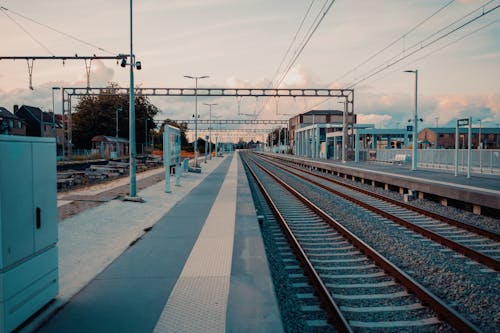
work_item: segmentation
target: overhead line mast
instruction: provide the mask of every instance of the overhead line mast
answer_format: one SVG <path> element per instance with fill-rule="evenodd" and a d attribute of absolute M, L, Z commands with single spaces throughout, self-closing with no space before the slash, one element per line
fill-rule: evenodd
<path fill-rule="evenodd" d="M 62 60 L 64 65 L 66 60 L 85 60 L 85 65 L 87 80 L 87 88 L 90 88 L 90 78 L 91 60 L 104 60 L 109 59 L 126 61 L 128 55 L 123 54 L 119 54 L 115 56 L 98 56 L 94 55 L 90 56 L 79 56 L 76 54 L 73 56 L 10 56 L 0 56 L 0 60 L 25 60 L 27 61 L 29 80 L 29 89 L 34 90 L 32 83 L 32 77 L 34 62 L 36 60 Z"/>

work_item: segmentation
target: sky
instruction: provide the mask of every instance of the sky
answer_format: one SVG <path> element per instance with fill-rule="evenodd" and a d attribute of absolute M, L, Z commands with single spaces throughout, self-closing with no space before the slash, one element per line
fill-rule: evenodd
<path fill-rule="evenodd" d="M 354 109 L 360 123 L 370 123 L 379 128 L 392 128 L 405 126 L 412 115 L 414 106 L 415 75 L 402 71 L 418 69 L 418 108 L 423 127 L 454 126 L 455 119 L 471 116 L 476 127 L 481 119 L 483 127 L 500 127 L 500 7 L 451 33 L 452 29 L 481 14 L 500 5 L 500 0 L 348 0 L 336 0 L 281 83 L 280 88 L 348 88 L 354 83 Z M 327 0 L 140 0 L 133 3 L 133 40 L 135 57 L 142 62 L 142 70 L 134 72 L 136 85 L 143 87 L 194 87 L 193 80 L 186 79 L 183 75 L 207 75 L 211 77 L 199 81 L 199 87 L 236 88 L 273 88 L 282 59 L 286 65 L 297 49 L 297 43 L 292 44 L 288 57 L 284 57 L 309 7 L 310 11 L 295 39 L 301 42 Z M 0 0 L 0 5 L 8 10 L 0 11 L 1 56 L 110 55 L 130 52 L 129 1 L 65 0 L 38 1 Z M 52 110 L 52 87 L 82 87 L 87 86 L 84 61 L 35 60 L 32 79 L 34 90 L 29 89 L 27 64 L 25 60 L 0 60 L 0 105 L 12 111 L 13 104 L 38 106 L 45 110 Z M 198 108 L 201 119 L 208 119 L 208 107 L 202 103 L 217 103 L 212 112 L 214 119 L 283 119 L 312 109 L 343 109 L 340 99 L 293 98 L 242 98 L 239 112 L 236 98 L 200 98 Z M 112 82 L 129 87 L 129 71 L 112 60 L 92 61 L 90 83 L 91 87 L 103 87 Z M 150 101 L 162 111 L 157 118 L 188 119 L 194 113 L 194 99 L 187 97 L 152 97 Z M 61 96 L 56 94 L 55 109 L 58 114 L 61 109 Z M 378 74 L 367 78 L 374 68 L 387 68 Z M 411 29 L 443 7 L 444 8 L 416 28 Z M 71 35 L 87 43 L 82 43 L 63 35 Z M 429 42 L 442 36 L 439 40 L 426 47 Z M 385 67 L 396 60 L 396 64 Z"/>

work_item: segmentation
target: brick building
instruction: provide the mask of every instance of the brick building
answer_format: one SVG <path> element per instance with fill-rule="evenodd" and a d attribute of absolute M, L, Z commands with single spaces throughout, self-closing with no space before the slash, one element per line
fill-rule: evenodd
<path fill-rule="evenodd" d="M 455 149 L 455 136 L 456 128 L 441 128 L 426 128 L 419 132 L 418 137 L 418 142 L 428 142 L 431 149 L 432 148 Z M 479 134 L 480 128 L 475 126 L 472 130 L 472 148 L 477 149 L 479 145 L 479 142 L 482 142 L 482 149 L 500 149 L 500 128 L 481 128 L 481 141 L 479 141 Z M 468 128 L 464 127 L 459 127 L 459 148 L 464 149 L 468 148 Z"/>

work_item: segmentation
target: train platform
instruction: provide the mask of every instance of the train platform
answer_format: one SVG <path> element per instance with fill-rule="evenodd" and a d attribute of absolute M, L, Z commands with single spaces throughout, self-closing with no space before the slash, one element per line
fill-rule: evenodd
<path fill-rule="evenodd" d="M 365 183 L 384 186 L 388 189 L 394 186 L 402 195 L 412 189 L 418 193 L 419 198 L 437 198 L 443 205 L 447 205 L 453 201 L 471 206 L 472 211 L 479 214 L 485 209 L 500 210 L 500 176 L 494 175 L 473 173 L 469 179 L 462 171 L 457 177 L 452 170 L 418 168 L 412 171 L 409 164 L 362 162 L 347 161 L 346 163 L 330 160 L 317 160 L 289 155 L 271 154 L 272 156 L 291 161 L 326 172 L 337 174 L 346 178 L 358 180 Z"/>
<path fill-rule="evenodd" d="M 58 297 L 21 328 L 20 332 L 230 332 L 282 332 L 283 328 L 251 194 L 241 160 L 235 152 L 222 158 L 216 158 L 202 165 L 202 174 L 190 173 L 181 178 L 181 187 L 176 187 L 172 179 L 172 193 L 164 193 L 164 180 L 145 188 L 138 193 L 146 203 L 110 200 L 61 220 L 59 232 L 60 291 Z M 70 204 L 62 201 L 59 206 Z"/>

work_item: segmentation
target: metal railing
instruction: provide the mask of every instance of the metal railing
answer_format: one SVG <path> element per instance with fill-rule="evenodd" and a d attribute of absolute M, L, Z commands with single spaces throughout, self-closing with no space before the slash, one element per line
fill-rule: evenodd
<path fill-rule="evenodd" d="M 449 170 L 454 170 L 455 166 L 455 149 L 419 149 L 418 154 L 418 166 L 426 168 Z M 471 152 L 471 170 L 476 173 L 493 174 L 500 174 L 500 149 L 473 149 Z M 372 161 L 392 163 L 411 163 L 412 152 L 411 149 L 379 149 L 375 150 L 360 150 L 360 161 Z M 458 168 L 459 172 L 467 172 L 467 149 L 458 149 Z M 402 159 L 402 155 L 406 155 L 406 159 Z"/>

